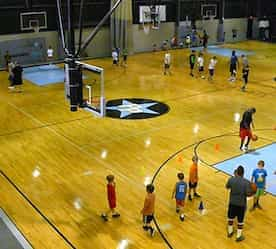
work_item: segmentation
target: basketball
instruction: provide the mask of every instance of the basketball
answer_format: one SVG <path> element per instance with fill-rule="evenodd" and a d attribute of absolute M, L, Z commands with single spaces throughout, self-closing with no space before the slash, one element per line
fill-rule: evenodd
<path fill-rule="evenodd" d="M 258 136 L 254 134 L 252 136 L 252 141 L 257 141 L 258 140 Z"/>
<path fill-rule="evenodd" d="M 255 183 L 251 183 L 251 190 L 252 194 L 255 194 L 257 191 L 257 185 Z"/>

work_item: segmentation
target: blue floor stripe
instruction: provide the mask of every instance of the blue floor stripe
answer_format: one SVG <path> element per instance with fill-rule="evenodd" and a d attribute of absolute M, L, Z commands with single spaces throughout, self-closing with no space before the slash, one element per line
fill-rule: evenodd
<path fill-rule="evenodd" d="M 233 175 L 234 170 L 240 165 L 244 166 L 245 170 L 245 178 L 250 180 L 253 170 L 257 167 L 257 163 L 260 159 L 265 161 L 265 168 L 268 174 L 267 178 L 267 182 L 266 191 L 276 196 L 276 175 L 272 173 L 276 170 L 276 143 L 274 143 L 258 149 L 253 152 L 247 153 L 213 165 L 217 169 L 227 173 Z"/>
<path fill-rule="evenodd" d="M 42 65 L 44 66 L 39 66 L 24 68 L 23 78 L 31 82 L 40 86 L 57 83 L 64 82 L 64 70 L 61 68 L 55 65 Z"/>
<path fill-rule="evenodd" d="M 247 55 L 251 55 L 255 53 L 251 51 L 250 51 L 235 49 L 226 48 L 218 46 L 209 46 L 208 45 L 207 50 L 208 53 L 222 56 L 229 57 L 232 55 L 232 51 L 235 50 L 237 56 L 241 56 L 242 54 Z M 202 51 L 203 49 L 203 47 L 196 47 L 191 49 L 198 51 Z"/>

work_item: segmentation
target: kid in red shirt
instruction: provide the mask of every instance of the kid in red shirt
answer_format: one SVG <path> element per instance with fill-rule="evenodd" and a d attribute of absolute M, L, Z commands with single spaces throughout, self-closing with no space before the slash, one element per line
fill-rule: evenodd
<path fill-rule="evenodd" d="M 116 196 L 115 187 L 115 183 L 114 179 L 115 179 L 114 175 L 109 175 L 106 177 L 107 183 L 107 197 L 109 206 L 109 210 L 105 213 L 104 213 L 100 216 L 102 217 L 104 221 L 108 221 L 108 214 L 110 213 L 112 214 L 112 218 L 116 218 L 120 217 L 120 214 L 115 210 L 116 208 Z"/>

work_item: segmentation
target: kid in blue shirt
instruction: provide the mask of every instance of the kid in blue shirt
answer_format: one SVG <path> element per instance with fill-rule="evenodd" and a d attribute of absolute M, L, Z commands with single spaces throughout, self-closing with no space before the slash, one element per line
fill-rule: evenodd
<path fill-rule="evenodd" d="M 262 209 L 262 208 L 259 203 L 260 195 L 261 197 L 264 193 L 265 188 L 266 184 L 266 180 L 267 172 L 264 168 L 265 163 L 263 162 L 265 161 L 261 160 L 258 163 L 258 168 L 255 169 L 252 174 L 251 181 L 251 182 L 256 184 L 257 188 L 257 191 L 254 197 L 254 201 L 253 206 L 251 209 L 252 212 L 256 207 L 260 209 Z"/>
<path fill-rule="evenodd" d="M 176 213 L 180 213 L 180 215 L 179 217 L 181 221 L 184 221 L 184 215 L 183 211 L 185 203 L 185 201 L 187 190 L 187 184 L 184 180 L 184 174 L 182 173 L 178 173 L 177 176 L 179 180 L 176 184 L 173 190 L 172 197 L 176 199 Z"/>

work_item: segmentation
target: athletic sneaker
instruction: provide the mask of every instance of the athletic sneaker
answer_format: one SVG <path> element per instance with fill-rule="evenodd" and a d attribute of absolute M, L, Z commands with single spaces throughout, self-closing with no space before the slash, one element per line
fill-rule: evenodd
<path fill-rule="evenodd" d="M 194 197 L 199 197 L 197 198 L 201 197 L 198 193 L 194 193 Z"/>
<path fill-rule="evenodd" d="M 113 215 L 112 213 L 112 218 L 116 218 L 120 217 L 120 214 L 118 213 L 114 213 Z"/>
<path fill-rule="evenodd" d="M 256 207 L 261 210 L 263 209 L 262 206 L 261 207 L 258 203 L 256 206 Z"/>
<path fill-rule="evenodd" d="M 176 208 L 176 213 L 179 213 L 180 209 L 178 208 Z"/>
<path fill-rule="evenodd" d="M 183 222 L 185 218 L 184 214 L 181 214 L 179 217 L 182 222 Z"/>
<path fill-rule="evenodd" d="M 108 218 L 106 214 L 101 214 L 101 218 L 105 221 L 108 221 Z"/>
<path fill-rule="evenodd" d="M 149 229 L 150 233 L 150 236 L 153 237 L 155 233 L 155 232 L 154 228 L 150 227 Z"/>
<path fill-rule="evenodd" d="M 232 233 L 228 233 L 227 236 L 229 238 L 231 238 L 233 236 L 234 232 L 230 232 Z"/>
<path fill-rule="evenodd" d="M 245 238 L 242 234 L 240 237 L 236 238 L 236 242 L 240 242 L 244 240 Z"/>

